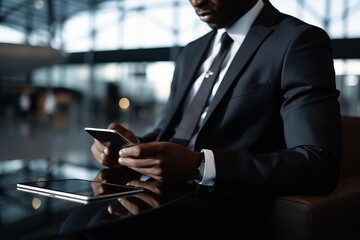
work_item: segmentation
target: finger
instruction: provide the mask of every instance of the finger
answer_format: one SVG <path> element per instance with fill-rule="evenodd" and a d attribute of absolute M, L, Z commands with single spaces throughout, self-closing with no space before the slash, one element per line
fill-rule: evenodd
<path fill-rule="evenodd" d="M 127 183 L 127 185 L 130 185 L 136 187 L 142 188 L 154 193 L 159 194 L 161 194 L 160 187 L 161 189 L 160 182 L 156 181 L 150 181 L 152 182 L 137 180 L 132 180 Z"/>
<path fill-rule="evenodd" d="M 160 164 L 161 162 L 161 160 L 157 159 L 145 159 L 127 158 L 119 157 L 118 160 L 119 164 L 123 165 L 121 166 L 126 166 L 130 168 L 132 168 L 138 170 L 142 169 L 141 172 L 149 174 L 150 173 L 154 174 L 158 174 L 158 170 L 159 172 L 161 168 Z"/>
<path fill-rule="evenodd" d="M 98 146 L 94 143 L 95 144 L 91 145 L 91 151 L 94 156 L 97 160 L 101 162 L 102 158 L 103 158 L 102 154 L 104 154 L 102 150 L 100 150 Z"/>
<path fill-rule="evenodd" d="M 149 193 L 143 194 L 137 194 L 137 195 L 133 197 L 135 197 L 142 201 L 142 202 L 147 204 L 147 205 L 152 207 L 153 208 L 160 206 L 160 200 L 159 202 L 157 198 L 159 197 L 159 196 L 150 192 Z"/>
<path fill-rule="evenodd" d="M 160 170 L 159 172 L 159 168 L 156 172 L 153 168 L 138 168 L 128 167 L 131 169 L 135 171 L 141 173 L 139 174 L 145 175 L 158 181 L 163 181 L 164 177 L 160 174 L 158 174 L 162 172 Z"/>
<path fill-rule="evenodd" d="M 92 143 L 91 149 L 94 155 L 98 155 L 102 154 L 105 147 L 104 145 L 97 140 L 94 140 L 93 145 Z"/>
<path fill-rule="evenodd" d="M 100 145 L 95 143 L 91 146 L 91 150 L 94 156 L 98 162 L 104 166 L 109 167 L 120 166 L 117 160 L 118 158 L 118 156 L 112 153 L 110 149 L 100 144 Z"/>
<path fill-rule="evenodd" d="M 151 157 L 153 158 L 167 151 L 164 151 L 164 147 L 156 142 L 150 142 L 152 143 L 147 143 L 137 144 L 133 146 L 124 148 L 119 151 L 120 158 L 121 157 L 127 157 L 132 158 L 145 159 Z"/>
<path fill-rule="evenodd" d="M 108 208 L 108 212 L 113 215 L 119 216 L 120 217 L 127 216 L 131 214 L 128 209 L 127 209 L 118 201 L 116 201 L 116 202 L 109 205 Z"/>
<path fill-rule="evenodd" d="M 137 214 L 141 211 L 147 209 L 152 208 L 149 204 L 143 201 L 139 198 L 138 197 L 139 193 L 138 195 L 130 197 L 123 197 L 118 199 L 119 202 L 134 215 Z"/>

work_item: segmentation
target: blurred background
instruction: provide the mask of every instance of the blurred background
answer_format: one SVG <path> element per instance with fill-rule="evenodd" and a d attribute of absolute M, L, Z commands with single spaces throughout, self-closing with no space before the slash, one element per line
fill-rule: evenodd
<path fill-rule="evenodd" d="M 112 121 L 120 122 L 138 134 L 143 134 L 156 123 L 167 100 L 176 56 L 184 45 L 209 31 L 208 26 L 200 21 L 187 0 L 0 0 L 0 160 L 44 158 L 84 165 L 97 165 L 90 152 L 92 138 L 83 131 L 84 127 L 106 127 Z M 341 93 L 341 110 L 343 115 L 360 115 L 360 0 L 270 0 L 274 5 L 282 11 L 325 29 L 330 36 L 334 50 L 337 86 Z"/>

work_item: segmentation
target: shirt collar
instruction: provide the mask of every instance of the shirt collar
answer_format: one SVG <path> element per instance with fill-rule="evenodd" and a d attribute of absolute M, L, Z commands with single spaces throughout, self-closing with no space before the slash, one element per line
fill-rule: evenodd
<path fill-rule="evenodd" d="M 252 24 L 264 6 L 264 4 L 263 0 L 258 0 L 256 4 L 245 14 L 235 22 L 231 26 L 231 27 L 227 29 L 223 28 L 217 31 L 217 35 L 215 41 L 220 41 L 221 35 L 226 31 L 232 39 L 236 42 L 241 43 L 244 39 Z"/>

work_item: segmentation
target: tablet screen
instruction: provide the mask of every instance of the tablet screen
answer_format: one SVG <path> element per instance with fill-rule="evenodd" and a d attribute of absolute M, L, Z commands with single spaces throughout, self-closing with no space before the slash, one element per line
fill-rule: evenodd
<path fill-rule="evenodd" d="M 29 182 L 23 182 L 17 184 L 17 190 L 29 192 L 44 195 L 50 197 L 58 198 L 77 202 L 86 204 L 87 203 L 95 200 L 109 198 L 122 196 L 141 192 L 144 189 L 129 186 L 106 183 L 99 182 L 81 179 L 64 179 L 60 180 L 45 180 Z"/>

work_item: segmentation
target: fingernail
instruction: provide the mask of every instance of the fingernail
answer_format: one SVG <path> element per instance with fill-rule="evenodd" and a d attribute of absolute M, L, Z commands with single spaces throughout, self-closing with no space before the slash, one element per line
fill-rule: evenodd
<path fill-rule="evenodd" d="M 104 148 L 103 153 L 106 155 L 110 154 L 109 153 L 109 149 L 108 148 Z"/>

